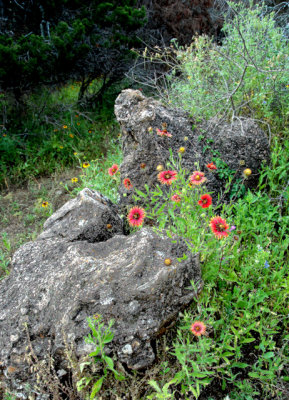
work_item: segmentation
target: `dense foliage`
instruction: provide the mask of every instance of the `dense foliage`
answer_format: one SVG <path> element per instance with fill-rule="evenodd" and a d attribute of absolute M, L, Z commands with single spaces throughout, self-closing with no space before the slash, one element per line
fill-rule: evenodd
<path fill-rule="evenodd" d="M 75 164 L 73 152 L 90 147 L 79 143 L 86 141 L 89 129 L 97 133 L 97 142 L 105 138 L 105 129 L 95 129 L 94 121 L 100 116 L 110 117 L 115 96 L 120 90 L 119 84 L 134 54 L 129 50 L 139 43 L 136 33 L 145 20 L 145 8 L 136 8 L 134 0 L 127 0 L 120 3 L 115 0 L 108 2 L 96 0 L 79 1 L 75 0 L 65 0 L 57 2 L 49 2 L 40 0 L 31 2 L 12 2 L 4 1 L 4 22 L 0 36 L 0 131 L 0 186 L 12 180 L 27 178 L 31 174 L 38 175 L 45 174 L 60 166 Z M 81 112 L 84 124 L 77 126 L 73 116 Z M 74 140 L 66 135 L 67 131 L 62 129 L 62 125 L 67 125 L 70 134 L 74 136 Z M 82 140 L 76 145 L 76 140 L 81 136 Z M 98 145 L 90 148 L 99 151 Z M 59 146 L 64 147 L 64 151 L 59 152 Z M 69 95 L 62 101 L 64 93 Z M 94 154 L 92 149 L 88 155 Z M 71 87 L 71 93 L 66 92 Z"/>
<path fill-rule="evenodd" d="M 234 118 L 240 116 L 248 116 L 276 124 L 281 128 L 288 121 L 289 105 L 289 92 L 288 79 L 289 61 L 288 56 L 289 46 L 288 41 L 281 28 L 276 27 L 273 14 L 264 15 L 264 9 L 260 5 L 250 9 L 245 8 L 241 3 L 238 5 L 231 3 L 235 16 L 224 23 L 223 31 L 225 35 L 222 46 L 218 46 L 209 38 L 204 36 L 195 38 L 193 42 L 187 49 L 179 48 L 177 52 L 177 57 L 180 61 L 181 66 L 172 71 L 170 98 L 172 102 L 186 109 L 194 116 L 209 118 L 216 115 L 220 117 L 225 115 Z M 181 70 L 181 78 L 174 78 L 177 70 Z"/>
<path fill-rule="evenodd" d="M 28 3 L 4 2 L 4 13 L 7 17 L 5 29 L 2 30 L 0 37 L 0 87 L 5 91 L 11 91 L 18 101 L 25 92 L 42 84 L 65 82 L 73 77 L 83 82 L 82 94 L 92 80 L 101 76 L 114 81 L 123 76 L 123 66 L 130 55 L 130 48 L 138 43 L 135 32 L 144 22 L 145 12 L 144 8 L 139 9 L 134 6 L 135 0 L 122 1 L 121 5 L 115 0 L 108 2 L 96 0 L 83 1 L 71 0 L 65 0 L 58 2 L 47 2 L 42 0 Z"/>

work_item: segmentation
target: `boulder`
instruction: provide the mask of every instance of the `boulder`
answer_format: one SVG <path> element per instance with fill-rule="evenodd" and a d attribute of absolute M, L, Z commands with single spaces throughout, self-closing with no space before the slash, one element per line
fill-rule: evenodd
<path fill-rule="evenodd" d="M 38 237 L 38 239 L 59 238 L 64 238 L 70 241 L 86 240 L 91 243 L 96 242 L 102 242 L 107 240 L 117 233 L 123 233 L 123 221 L 117 213 L 117 207 L 107 198 L 98 192 L 85 188 L 79 193 L 77 197 L 67 202 L 44 223 L 44 231 Z"/>
<path fill-rule="evenodd" d="M 66 353 L 67 343 L 71 343 L 74 349 L 75 356 L 80 362 L 94 349 L 83 341 L 89 330 L 87 316 L 101 315 L 104 322 L 115 321 L 112 329 L 115 335 L 107 350 L 117 356 L 118 360 L 128 368 L 136 370 L 149 367 L 155 359 L 153 341 L 171 325 L 180 311 L 190 303 L 201 289 L 202 283 L 198 255 L 192 255 L 183 241 L 158 235 L 150 228 L 144 228 L 129 236 L 118 233 L 112 237 L 100 242 L 99 234 L 89 228 L 94 220 L 94 224 L 112 222 L 111 215 L 117 218 L 108 204 L 103 204 L 103 197 L 96 192 L 85 190 L 73 201 L 68 202 L 46 222 L 44 233 L 40 235 L 36 241 L 27 243 L 16 252 L 12 261 L 13 268 L 8 278 L 0 282 L 0 359 L 1 363 L 0 378 L 0 385 L 15 389 L 24 399 L 28 398 L 24 389 L 26 383 L 34 387 L 36 378 L 31 372 L 26 360 L 27 353 L 32 349 L 36 357 L 41 361 L 49 354 L 54 360 L 54 365 L 59 376 L 67 374 L 68 368 Z M 81 220 L 77 215 L 75 206 L 77 202 L 80 210 Z M 84 218 L 91 218 L 82 224 L 77 223 Z M 106 220 L 103 216 L 107 210 L 110 217 Z M 165 264 L 167 257 L 172 261 Z"/>
<path fill-rule="evenodd" d="M 115 115 L 122 128 L 123 144 L 123 161 L 120 167 L 121 183 L 126 178 L 130 178 L 133 188 L 127 190 L 122 183 L 119 189 L 122 204 L 133 204 L 132 196 L 135 188 L 144 190 L 145 183 L 151 188 L 157 184 L 158 165 L 163 165 L 165 169 L 171 169 L 168 165 L 171 148 L 174 159 L 178 160 L 180 147 L 184 147 L 185 151 L 182 155 L 182 167 L 186 169 L 189 175 L 196 169 L 206 173 L 207 181 L 207 191 L 212 192 L 215 200 L 219 194 L 224 194 L 229 174 L 233 179 L 233 183 L 243 179 L 243 170 L 249 167 L 252 171 L 252 175 L 244 180 L 244 185 L 251 188 L 257 185 L 259 171 L 263 162 L 270 162 L 270 149 L 268 140 L 265 134 L 253 119 L 239 118 L 230 123 L 213 119 L 209 121 L 198 123 L 183 110 L 167 107 L 155 99 L 145 97 L 139 90 L 126 89 L 121 92 L 115 103 Z M 219 160 L 219 168 L 215 171 L 211 171 L 205 166 L 212 162 L 212 158 Z M 157 129 L 163 131 L 164 127 L 171 136 L 157 134 Z M 229 195 L 223 197 L 229 199 Z"/>

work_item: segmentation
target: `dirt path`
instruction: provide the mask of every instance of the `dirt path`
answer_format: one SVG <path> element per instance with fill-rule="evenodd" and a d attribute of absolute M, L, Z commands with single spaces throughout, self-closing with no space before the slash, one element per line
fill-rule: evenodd
<path fill-rule="evenodd" d="M 9 271 L 9 263 L 15 250 L 25 243 L 36 238 L 40 232 L 45 221 L 51 213 L 58 209 L 67 201 L 71 198 L 69 193 L 65 186 L 72 187 L 71 178 L 79 175 L 79 170 L 71 169 L 59 174 L 55 174 L 50 177 L 31 180 L 23 187 L 12 188 L 0 192 L 0 279 Z M 41 206 L 44 200 L 50 204 L 46 209 Z"/>

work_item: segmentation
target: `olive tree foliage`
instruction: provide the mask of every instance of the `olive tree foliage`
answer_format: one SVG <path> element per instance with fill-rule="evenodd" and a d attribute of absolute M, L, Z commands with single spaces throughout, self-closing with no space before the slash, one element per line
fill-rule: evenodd
<path fill-rule="evenodd" d="M 50 1 L 42 0 L 0 0 L 0 87 L 2 91 L 12 94 L 18 103 L 23 99 L 23 95 L 43 84 L 47 85 L 60 84 L 72 79 L 81 81 L 80 99 L 83 97 L 90 82 L 97 78 L 102 78 L 101 95 L 105 88 L 123 76 L 128 61 L 131 57 L 130 48 L 138 45 L 137 30 L 145 23 L 145 8 L 135 8 L 135 0 L 124 0 L 120 2 L 116 0 L 105 1 L 95 0 L 54 0 Z"/>

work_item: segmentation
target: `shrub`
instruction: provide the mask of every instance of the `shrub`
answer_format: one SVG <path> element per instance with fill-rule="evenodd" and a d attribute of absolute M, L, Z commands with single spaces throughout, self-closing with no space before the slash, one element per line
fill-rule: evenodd
<path fill-rule="evenodd" d="M 234 15 L 224 23 L 223 30 L 225 37 L 221 46 L 217 45 L 213 40 L 205 36 L 196 37 L 191 45 L 187 48 L 181 47 L 177 49 L 177 58 L 180 64 L 174 69 L 169 77 L 170 88 L 168 92 L 169 100 L 172 104 L 180 106 L 189 111 L 191 115 L 201 118 L 210 118 L 214 116 L 237 118 L 242 115 L 262 120 L 278 129 L 282 129 L 288 120 L 289 112 L 289 94 L 288 77 L 289 61 L 288 56 L 289 44 L 283 34 L 282 29 L 275 25 L 273 13 L 264 16 L 264 3 L 247 8 L 241 2 L 237 4 L 228 2 L 231 8 L 230 12 Z M 176 75 L 181 72 L 181 77 Z"/>

